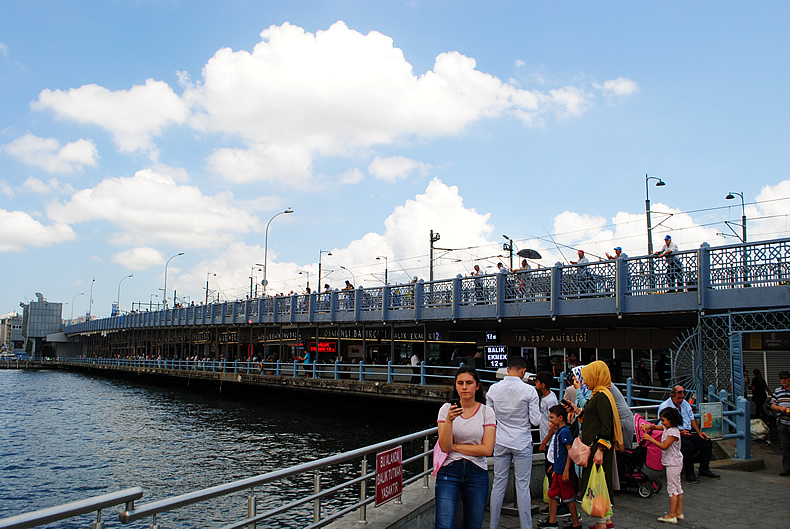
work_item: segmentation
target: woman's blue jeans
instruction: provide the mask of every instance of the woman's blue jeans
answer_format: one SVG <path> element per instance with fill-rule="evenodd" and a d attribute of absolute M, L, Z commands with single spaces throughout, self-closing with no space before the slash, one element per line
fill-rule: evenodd
<path fill-rule="evenodd" d="M 437 474 L 435 488 L 436 520 L 435 529 L 456 529 L 455 517 L 458 501 L 462 499 L 463 509 L 463 529 L 479 529 L 482 525 L 483 516 L 489 489 L 489 473 L 468 460 L 462 459 L 441 468 Z"/>

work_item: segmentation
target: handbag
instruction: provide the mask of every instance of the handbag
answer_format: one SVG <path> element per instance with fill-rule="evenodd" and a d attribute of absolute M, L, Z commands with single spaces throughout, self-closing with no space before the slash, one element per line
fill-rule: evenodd
<path fill-rule="evenodd" d="M 433 473 L 434 479 L 438 472 L 447 458 L 449 454 L 442 450 L 437 439 L 437 441 L 433 449 Z"/>
<path fill-rule="evenodd" d="M 571 460 L 577 465 L 584 468 L 588 466 L 591 450 L 589 446 L 582 442 L 581 437 L 576 437 L 568 453 Z"/>

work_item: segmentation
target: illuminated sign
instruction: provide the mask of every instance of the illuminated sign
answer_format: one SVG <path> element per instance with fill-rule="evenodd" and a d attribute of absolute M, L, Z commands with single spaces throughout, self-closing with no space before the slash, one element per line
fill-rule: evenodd
<path fill-rule="evenodd" d="M 498 369 L 503 367 L 507 367 L 508 351 L 508 347 L 504 345 L 489 345 L 484 347 L 485 355 L 485 363 L 487 369 Z"/>
<path fill-rule="evenodd" d="M 495 331 L 489 331 L 485 333 L 485 341 L 489 343 L 496 342 L 498 341 L 497 336 L 497 332 Z"/>

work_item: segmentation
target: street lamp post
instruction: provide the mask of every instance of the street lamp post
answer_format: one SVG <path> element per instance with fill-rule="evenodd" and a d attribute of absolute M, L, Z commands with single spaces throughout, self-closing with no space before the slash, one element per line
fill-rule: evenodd
<path fill-rule="evenodd" d="M 660 187 L 666 185 L 659 177 L 652 177 L 647 174 L 645 176 L 646 198 L 645 204 L 646 208 L 647 235 L 648 239 L 648 255 L 652 255 L 653 253 L 652 233 L 650 204 L 648 184 L 649 180 L 657 180 L 655 187 Z"/>
<path fill-rule="evenodd" d="M 258 284 L 256 280 L 255 285 L 254 297 L 257 298 L 258 296 Z M 258 263 L 256 263 L 255 266 L 262 267 L 258 269 L 260 270 L 258 271 L 266 269 L 265 268 L 264 264 Z"/>
<path fill-rule="evenodd" d="M 92 280 L 90 290 L 90 294 L 89 299 L 90 297 L 89 303 L 88 320 L 91 320 L 92 312 L 92 304 L 93 300 L 92 296 L 93 286 L 95 282 L 95 278 L 93 279 Z"/>
<path fill-rule="evenodd" d="M 120 314 L 120 297 L 121 285 L 124 280 L 133 277 L 133 274 L 129 274 L 131 275 L 126 276 L 119 281 L 118 292 L 117 296 L 116 305 L 118 311 Z"/>
<path fill-rule="evenodd" d="M 383 258 L 385 261 L 385 269 L 384 282 L 385 286 L 388 285 L 388 260 L 387 256 L 378 256 L 377 255 L 376 260 L 380 260 Z"/>
<path fill-rule="evenodd" d="M 729 192 L 725 199 L 730 200 L 735 199 L 735 194 L 741 198 L 742 206 L 742 215 L 741 220 L 742 234 L 741 241 L 746 244 L 747 240 L 747 221 L 745 213 L 745 205 L 743 193 L 735 192 Z"/>
<path fill-rule="evenodd" d="M 510 267 L 509 269 L 512 273 L 513 269 L 513 251 L 514 247 L 513 244 L 513 240 L 506 235 L 502 235 L 508 242 L 503 245 L 503 249 L 506 251 L 509 251 L 509 261 Z"/>
<path fill-rule="evenodd" d="M 208 305 L 209 289 L 209 276 L 213 275 L 214 276 L 218 275 L 215 273 L 207 272 L 206 289 L 206 291 L 205 304 Z"/>
<path fill-rule="evenodd" d="M 319 291 L 320 291 L 322 287 L 321 283 L 322 269 L 322 258 L 323 254 L 327 254 L 328 256 L 332 255 L 330 251 L 319 250 L 318 277 L 318 287 Z"/>
<path fill-rule="evenodd" d="M 184 255 L 184 251 L 174 255 L 169 258 L 166 263 L 164 278 L 163 301 L 163 307 L 166 311 L 167 307 L 167 290 L 166 286 L 167 282 L 167 274 L 169 262 L 174 258 L 180 256 Z"/>
<path fill-rule="evenodd" d="M 70 323 L 73 322 L 74 306 L 74 302 L 76 298 L 77 297 L 85 294 L 84 293 L 84 292 L 74 295 L 71 303 L 72 307 L 71 308 L 71 316 Z"/>
<path fill-rule="evenodd" d="M 154 293 L 152 293 L 149 297 L 149 312 L 152 311 L 152 298 L 154 297 L 158 297 L 158 295 Z"/>
<path fill-rule="evenodd" d="M 309 290 L 309 271 L 301 271 L 300 270 L 299 275 L 305 275 L 307 276 L 306 285 L 306 290 Z M 319 286 L 319 293 L 320 291 L 320 284 Z"/>
<path fill-rule="evenodd" d="M 265 296 L 267 284 L 267 280 L 268 246 L 268 233 L 269 227 L 272 221 L 277 217 L 284 214 L 289 214 L 293 213 L 293 209 L 289 208 L 285 210 L 276 214 L 272 217 L 267 224 L 265 232 L 265 249 L 264 253 L 263 276 L 263 295 Z"/>
<path fill-rule="evenodd" d="M 434 257 L 433 259 L 434 251 L 434 243 L 440 240 L 440 235 L 438 232 L 434 234 L 434 230 L 430 230 L 430 248 L 429 259 L 430 281 L 433 282 L 434 278 Z"/>
<path fill-rule="evenodd" d="M 260 266 L 256 264 L 256 265 L 252 267 L 251 266 L 250 285 L 250 294 L 249 296 L 252 300 L 253 296 L 253 290 L 254 276 L 255 266 L 256 266 Z M 260 268 L 258 268 L 258 272 L 259 271 L 263 270 Z M 257 292 L 257 288 L 256 286 L 256 290 Z"/>
<path fill-rule="evenodd" d="M 357 286 L 356 282 L 355 277 L 352 271 L 344 266 L 341 265 L 340 268 L 345 270 L 349 272 L 351 274 L 353 283 L 354 283 L 355 287 Z"/>

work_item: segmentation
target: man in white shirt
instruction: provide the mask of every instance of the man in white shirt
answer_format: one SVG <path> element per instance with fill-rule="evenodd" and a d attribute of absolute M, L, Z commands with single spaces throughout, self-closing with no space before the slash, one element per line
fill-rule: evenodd
<path fill-rule="evenodd" d="M 515 481 L 521 529 L 532 529 L 530 488 L 533 447 L 531 425 L 539 425 L 541 421 L 540 404 L 536 389 L 523 381 L 527 365 L 526 359 L 519 356 L 511 356 L 508 360 L 507 375 L 503 380 L 491 386 L 486 397 L 487 403 L 494 411 L 497 421 L 497 433 L 494 451 L 494 475 L 490 503 L 490 529 L 498 528 L 503 500 L 508 481 L 511 461 L 515 470 Z"/>

